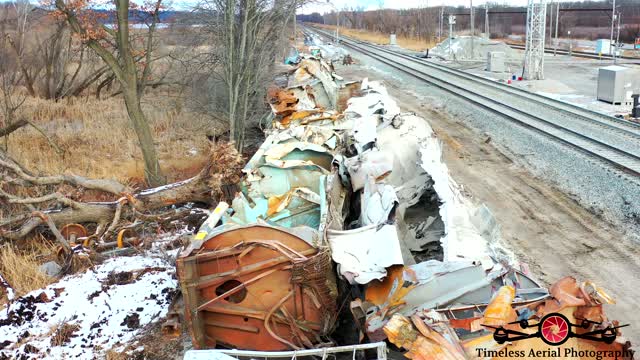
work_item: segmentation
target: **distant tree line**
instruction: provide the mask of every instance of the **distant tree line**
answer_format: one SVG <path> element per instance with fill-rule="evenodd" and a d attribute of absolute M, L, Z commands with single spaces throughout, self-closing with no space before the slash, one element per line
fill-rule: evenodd
<path fill-rule="evenodd" d="M 448 36 L 448 24 L 447 19 L 449 15 L 456 15 L 456 23 L 454 31 L 458 33 L 470 33 L 470 8 L 462 6 L 445 6 L 402 10 L 384 9 L 364 11 L 363 8 L 347 7 L 340 11 L 322 15 L 318 13 L 297 16 L 299 21 L 336 25 L 338 14 L 341 26 L 381 33 L 395 33 L 401 36 L 429 40 Z M 569 30 L 572 37 L 588 39 L 609 38 L 610 34 L 612 1 L 585 1 L 583 2 L 560 2 L 560 8 L 558 33 L 560 37 L 566 37 Z M 521 35 L 525 34 L 526 14 L 526 7 L 516 7 L 492 3 L 489 7 L 489 30 L 492 37 L 502 38 L 511 35 Z M 620 41 L 632 42 L 636 37 L 640 37 L 640 0 L 616 0 L 616 10 L 621 14 Z M 474 26 L 476 35 L 485 31 L 485 5 L 474 7 Z M 547 27 L 551 22 L 551 16 L 555 25 L 556 4 L 550 4 L 547 13 Z M 439 31 L 441 21 L 443 32 Z"/>

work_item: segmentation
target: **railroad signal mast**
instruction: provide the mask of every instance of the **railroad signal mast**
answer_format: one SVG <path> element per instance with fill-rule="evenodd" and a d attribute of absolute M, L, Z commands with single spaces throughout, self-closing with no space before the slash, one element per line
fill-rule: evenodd
<path fill-rule="evenodd" d="M 453 36 L 454 26 L 456 23 L 456 16 L 454 15 L 450 15 L 448 16 L 449 30 L 449 42 L 448 40 L 449 48 L 449 53 L 451 58 L 453 57 L 452 50 L 452 46 Z"/>
<path fill-rule="evenodd" d="M 544 79 L 544 61 L 546 18 L 546 10 L 547 12 L 546 0 L 529 0 L 527 8 L 526 38 L 525 49 L 524 78 L 530 80 L 539 80 Z"/>

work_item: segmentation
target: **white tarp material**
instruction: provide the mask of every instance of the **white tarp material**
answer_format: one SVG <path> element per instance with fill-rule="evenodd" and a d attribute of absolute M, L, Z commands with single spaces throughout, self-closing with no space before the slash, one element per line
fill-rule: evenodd
<path fill-rule="evenodd" d="M 327 230 L 327 236 L 332 252 L 332 259 L 339 264 L 339 271 L 351 283 L 365 284 L 375 279 L 380 279 L 386 276 L 386 267 L 397 264 L 403 264 L 403 260 L 396 229 L 394 225 L 373 225 L 344 231 Z"/>

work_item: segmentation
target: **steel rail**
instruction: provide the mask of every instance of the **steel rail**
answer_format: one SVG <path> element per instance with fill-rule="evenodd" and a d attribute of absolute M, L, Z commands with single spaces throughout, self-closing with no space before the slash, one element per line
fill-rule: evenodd
<path fill-rule="evenodd" d="M 360 44 L 373 47 L 380 51 L 386 52 L 425 66 L 432 67 L 450 74 L 483 84 L 492 88 L 518 96 L 537 103 L 548 108 L 552 111 L 558 111 L 572 118 L 577 116 L 579 120 L 588 122 L 607 129 L 619 132 L 621 134 L 629 137 L 636 141 L 640 141 L 640 124 L 627 121 L 601 113 L 580 107 L 579 106 L 538 94 L 520 88 L 507 85 L 484 77 L 418 58 L 386 49 L 380 46 L 368 44 L 360 41 L 354 41 Z"/>
<path fill-rule="evenodd" d="M 342 44 L 412 76 L 427 82 L 436 87 L 453 94 L 492 112 L 500 115 L 522 126 L 543 134 L 561 143 L 601 161 L 619 170 L 628 175 L 634 175 L 628 178 L 640 187 L 640 156 L 625 151 L 580 133 L 521 110 L 513 106 L 506 104 L 487 96 L 469 90 L 453 81 L 449 81 L 426 73 L 406 64 L 407 60 L 395 54 L 390 55 L 405 61 L 390 58 L 372 51 L 348 39 L 343 38 Z M 333 38 L 329 35 L 322 34 L 326 37 Z"/>
<path fill-rule="evenodd" d="M 599 54 L 582 51 L 578 51 L 572 50 L 571 54 L 576 57 L 595 59 L 610 60 L 614 59 L 612 55 L 599 55 Z M 562 49 L 545 48 L 545 53 L 555 53 L 562 55 L 568 55 L 570 50 Z M 640 57 L 626 56 L 623 55 L 615 57 L 619 60 L 621 59 L 626 60 L 632 60 L 631 64 L 632 63 L 640 63 Z M 526 46 L 507 42 L 505 44 L 514 49 L 520 50 L 524 50 Z"/>
<path fill-rule="evenodd" d="M 438 67 L 440 70 L 447 71 L 452 75 L 464 77 L 470 80 L 474 80 L 495 88 L 499 88 L 504 92 L 509 92 L 517 96 L 525 97 L 551 109 L 553 111 L 564 111 L 567 115 L 572 117 L 577 116 L 582 120 L 592 123 L 595 125 L 613 128 L 619 130 L 624 135 L 640 141 L 640 124 L 631 122 L 598 112 L 591 110 L 566 102 L 535 93 L 516 87 L 511 86 L 477 75 L 415 57 L 389 50 L 383 47 L 354 39 L 348 38 L 350 40 L 364 46 L 374 47 L 378 50 L 393 54 L 423 65 L 433 67 Z"/>

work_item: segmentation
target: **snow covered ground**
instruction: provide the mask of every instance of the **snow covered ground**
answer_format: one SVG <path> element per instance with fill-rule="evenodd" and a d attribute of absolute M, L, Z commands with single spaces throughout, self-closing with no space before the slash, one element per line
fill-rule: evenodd
<path fill-rule="evenodd" d="M 103 358 L 108 349 L 120 350 L 139 334 L 146 325 L 159 320 L 165 316 L 178 289 L 174 262 L 177 250 L 166 252 L 156 249 L 134 256 L 111 258 L 83 273 L 67 276 L 43 289 L 37 290 L 18 298 L 0 310 L 0 359 L 96 359 Z"/>

